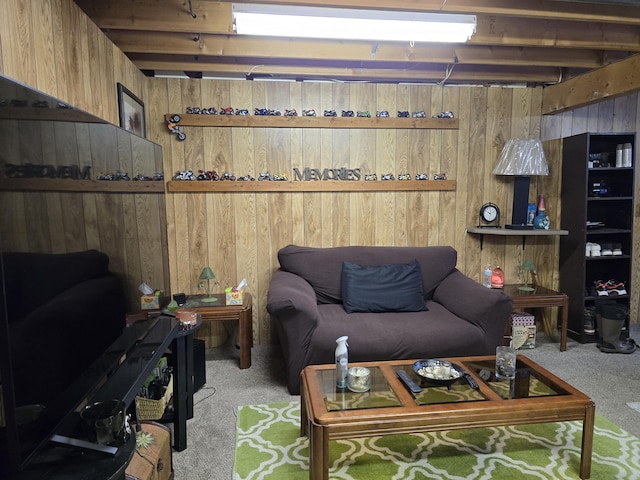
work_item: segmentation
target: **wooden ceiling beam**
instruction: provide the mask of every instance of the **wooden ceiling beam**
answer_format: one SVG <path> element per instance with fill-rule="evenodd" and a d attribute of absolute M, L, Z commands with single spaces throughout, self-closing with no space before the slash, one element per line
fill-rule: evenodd
<path fill-rule="evenodd" d="M 581 50 L 553 48 L 475 46 L 464 45 L 455 48 L 456 57 L 459 64 L 500 65 L 524 66 L 531 65 L 555 67 L 561 66 L 568 68 L 597 68 L 603 65 L 603 53 L 593 50 Z"/>
<path fill-rule="evenodd" d="M 530 83 L 547 84 L 558 80 L 557 70 L 551 68 L 538 68 L 525 72 L 521 69 L 505 68 L 475 68 L 468 66 L 456 66 L 447 78 L 446 67 L 423 69 L 379 69 L 324 67 L 313 66 L 309 67 L 274 65 L 251 65 L 203 62 L 186 59 L 179 61 L 164 61 L 152 58 L 145 57 L 132 59 L 135 65 L 142 70 L 171 71 L 197 71 L 206 76 L 227 76 L 236 78 L 249 76 L 299 79 L 347 79 L 354 80 L 437 83 L 446 80 L 453 83 L 473 82 L 479 79 L 501 83 Z"/>
<path fill-rule="evenodd" d="M 202 35 L 198 37 L 182 33 L 159 33 L 118 31 L 109 33 L 108 37 L 126 53 L 164 53 L 198 55 L 215 55 L 233 57 L 261 57 L 330 60 L 369 61 L 421 62 L 451 63 L 455 61 L 455 52 L 453 46 L 448 45 L 416 46 L 412 48 L 407 44 L 389 43 L 377 45 L 371 42 L 328 41 L 291 39 L 268 39 L 256 37 L 229 35 Z"/>
<path fill-rule="evenodd" d="M 622 61 L 608 65 L 549 87 L 545 88 L 543 95 L 543 114 L 553 114 L 588 105 L 604 100 L 634 93 L 640 90 L 640 55 L 635 55 Z"/>
<path fill-rule="evenodd" d="M 187 1 L 181 0 L 164 0 L 160 3 L 156 0 L 116 0 L 106 1 L 84 0 L 73 0 L 101 29 L 154 31 L 209 33 L 233 33 L 232 16 L 232 3 L 207 1 L 192 1 L 196 18 L 191 17 Z"/>
<path fill-rule="evenodd" d="M 640 7 L 606 5 L 582 2 L 561 2 L 553 0 L 422 0 L 418 2 L 414 0 L 394 0 L 392 8 L 396 10 L 520 17 L 543 20 L 568 20 L 582 22 L 597 22 L 640 25 Z M 169 9 L 175 12 L 175 23 L 194 21 L 202 25 L 201 31 L 205 32 L 206 22 L 219 22 L 222 18 L 228 18 L 224 12 L 231 7 L 232 1 L 216 1 L 198 0 L 191 2 L 197 19 L 192 19 L 189 13 L 187 2 L 183 0 L 164 0 L 161 5 L 155 0 L 114 0 L 97 2 L 93 0 L 74 0 L 78 5 L 103 28 L 119 28 L 118 25 L 130 24 L 129 28 L 140 28 L 140 24 L 149 23 L 159 16 L 157 11 Z M 249 0 L 249 3 L 338 7 L 386 10 L 390 8 L 388 0 Z"/>

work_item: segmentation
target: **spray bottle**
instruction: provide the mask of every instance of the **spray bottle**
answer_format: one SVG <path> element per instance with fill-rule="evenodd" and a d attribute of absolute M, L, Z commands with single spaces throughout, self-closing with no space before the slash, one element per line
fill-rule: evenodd
<path fill-rule="evenodd" d="M 336 340 L 337 346 L 335 351 L 336 371 L 336 386 L 341 389 L 347 387 L 348 361 L 348 336 L 341 336 Z"/>

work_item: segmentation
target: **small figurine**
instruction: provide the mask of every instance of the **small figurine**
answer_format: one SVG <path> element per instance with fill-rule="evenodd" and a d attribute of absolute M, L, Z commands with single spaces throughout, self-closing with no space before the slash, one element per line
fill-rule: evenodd
<path fill-rule="evenodd" d="M 426 118 L 426 113 L 423 111 L 419 111 L 417 112 L 413 112 L 412 115 L 413 118 Z"/>
<path fill-rule="evenodd" d="M 130 181 L 130 178 L 127 172 L 121 172 L 119 171 L 115 173 L 114 179 L 118 181 Z"/>
<path fill-rule="evenodd" d="M 383 181 L 388 180 L 394 180 L 395 178 L 393 174 L 392 173 L 388 173 L 383 175 L 382 176 L 381 178 Z"/>
<path fill-rule="evenodd" d="M 268 114 L 268 113 L 267 109 L 263 108 L 255 108 L 254 111 L 254 115 L 259 116 L 264 116 Z"/>
<path fill-rule="evenodd" d="M 361 117 L 370 118 L 371 116 L 370 112 L 366 111 L 358 111 L 357 113 L 357 117 Z"/>
<path fill-rule="evenodd" d="M 242 116 L 246 116 L 250 114 L 249 113 L 247 109 L 236 109 L 235 114 L 236 115 Z"/>
<path fill-rule="evenodd" d="M 432 118 L 454 118 L 454 114 L 453 113 L 448 111 L 444 111 L 436 115 L 433 115 Z"/>
<path fill-rule="evenodd" d="M 408 118 L 409 116 L 409 112 L 407 111 L 398 111 L 398 118 Z"/>
<path fill-rule="evenodd" d="M 344 117 L 352 117 L 354 116 L 354 112 L 351 110 L 342 110 L 341 116 Z"/>
<path fill-rule="evenodd" d="M 385 110 L 381 111 L 376 111 L 376 117 L 380 117 L 385 118 L 389 117 L 389 112 Z"/>
<path fill-rule="evenodd" d="M 377 181 L 377 174 L 375 173 L 371 173 L 373 174 L 365 174 L 365 181 Z"/>
<path fill-rule="evenodd" d="M 429 177 L 428 176 L 426 173 L 422 173 L 420 174 L 416 174 L 415 179 L 418 180 L 428 180 Z"/>
<path fill-rule="evenodd" d="M 313 109 L 309 109 L 307 110 L 303 110 L 303 116 L 310 116 L 315 117 L 316 115 L 316 111 Z"/>
<path fill-rule="evenodd" d="M 327 117 L 336 117 L 337 115 L 335 111 L 336 110 L 324 110 L 324 116 Z"/>
<path fill-rule="evenodd" d="M 446 173 L 436 173 L 438 174 L 434 174 L 433 179 L 436 180 L 446 180 L 447 178 Z"/>
<path fill-rule="evenodd" d="M 407 173 L 403 173 L 398 175 L 398 180 L 411 180 L 411 175 Z"/>
<path fill-rule="evenodd" d="M 258 181 L 262 181 L 267 180 L 271 181 L 272 179 L 272 178 L 269 172 L 263 172 L 259 174 Z"/>
<path fill-rule="evenodd" d="M 221 108 L 220 110 L 220 114 L 223 115 L 234 115 L 234 111 L 232 107 L 228 107 L 224 108 Z"/>
<path fill-rule="evenodd" d="M 294 109 L 286 109 L 284 115 L 285 116 L 296 116 L 298 115 L 296 110 Z"/>
<path fill-rule="evenodd" d="M 176 180 L 196 180 L 196 178 L 192 170 L 182 170 L 184 171 L 179 171 L 174 175 L 173 179 Z"/>

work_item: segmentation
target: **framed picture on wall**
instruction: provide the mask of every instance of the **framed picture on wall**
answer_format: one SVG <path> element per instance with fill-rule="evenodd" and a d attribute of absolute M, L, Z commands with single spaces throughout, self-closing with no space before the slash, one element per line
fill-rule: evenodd
<path fill-rule="evenodd" d="M 146 137 L 146 129 L 144 103 L 130 91 L 120 83 L 117 83 L 120 124 L 121 127 L 142 137 Z"/>

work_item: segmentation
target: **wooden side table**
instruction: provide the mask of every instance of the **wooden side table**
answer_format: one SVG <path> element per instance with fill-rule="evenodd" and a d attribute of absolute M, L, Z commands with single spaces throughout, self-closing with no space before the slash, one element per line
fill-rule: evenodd
<path fill-rule="evenodd" d="M 568 319 L 568 308 L 569 300 L 567 295 L 541 286 L 533 286 L 534 291 L 524 291 L 517 288 L 523 285 L 515 284 L 504 285 L 503 291 L 513 299 L 513 311 L 521 310 L 529 308 L 558 307 L 559 311 L 558 319 L 560 323 L 561 336 L 560 343 L 560 351 L 566 351 Z M 549 320 L 543 312 L 542 318 L 546 334 L 551 338 L 552 330 Z"/>
<path fill-rule="evenodd" d="M 199 313 L 203 322 L 214 321 L 222 321 L 231 320 L 238 321 L 239 327 L 240 368 L 245 369 L 251 367 L 251 349 L 253 345 L 252 312 L 252 298 L 250 294 L 245 292 L 242 305 L 226 305 L 226 298 L 225 294 L 214 294 L 211 296 L 216 298 L 216 301 L 208 303 L 201 301 L 208 295 L 191 295 L 187 297 L 187 301 L 182 308 L 195 311 Z"/>

